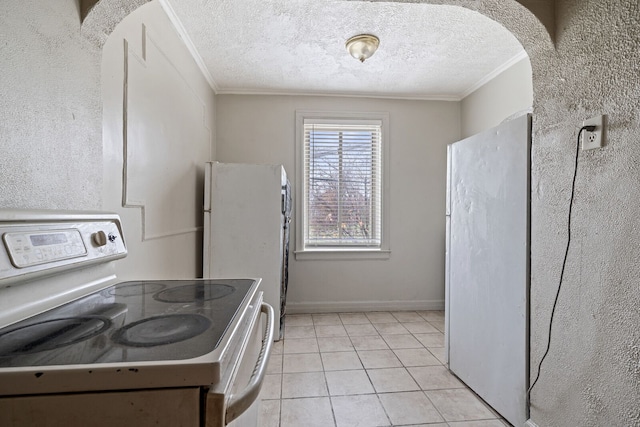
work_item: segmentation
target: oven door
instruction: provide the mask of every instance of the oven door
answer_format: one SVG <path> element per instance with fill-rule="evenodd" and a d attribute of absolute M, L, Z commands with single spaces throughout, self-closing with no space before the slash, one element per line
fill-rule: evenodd
<path fill-rule="evenodd" d="M 206 427 L 257 427 L 259 406 L 258 396 L 263 382 L 269 357 L 271 352 L 275 328 L 275 317 L 273 308 L 269 304 L 262 302 L 262 292 L 249 307 L 250 314 L 245 322 L 245 326 L 239 332 L 245 335 L 236 349 L 231 349 L 231 356 L 222 381 L 214 388 L 207 393 L 204 414 Z M 263 319 L 262 314 L 266 315 L 266 323 Z"/>

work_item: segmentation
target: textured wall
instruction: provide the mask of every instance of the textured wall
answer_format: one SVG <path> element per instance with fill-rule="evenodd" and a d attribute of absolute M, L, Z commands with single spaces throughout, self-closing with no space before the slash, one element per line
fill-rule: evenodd
<path fill-rule="evenodd" d="M 76 2 L 71 0 L 48 0 L 0 1 L 0 62 L 1 66 L 0 93 L 0 208 L 95 209 L 101 207 L 102 179 L 102 153 L 99 50 L 80 35 L 80 20 Z"/>
<path fill-rule="evenodd" d="M 537 365 L 546 342 L 549 315 L 560 271 L 566 235 L 566 221 L 576 134 L 583 119 L 602 113 L 609 114 L 609 143 L 605 148 L 580 154 L 572 227 L 573 233 L 566 274 L 554 325 L 551 353 L 543 366 L 541 378 L 532 395 L 532 419 L 541 426 L 640 426 L 640 229 L 638 222 L 640 211 L 640 147 L 637 143 L 640 130 L 640 11 L 638 0 L 557 0 L 557 56 L 533 58 L 536 124 L 533 148 L 532 225 L 532 368 Z"/>
<path fill-rule="evenodd" d="M 89 40 L 97 46 L 102 47 L 117 25 L 127 16 L 141 6 L 151 0 L 99 0 L 91 8 L 83 19 L 82 26 L 82 33 L 85 38 Z"/>

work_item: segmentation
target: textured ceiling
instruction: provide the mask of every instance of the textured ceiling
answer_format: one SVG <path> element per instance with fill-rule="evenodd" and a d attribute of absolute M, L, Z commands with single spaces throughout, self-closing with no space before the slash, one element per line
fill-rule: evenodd
<path fill-rule="evenodd" d="M 164 0 L 180 22 L 215 84 L 218 93 L 280 93 L 331 94 L 440 99 L 458 99 L 506 65 L 525 55 L 523 47 L 504 27 L 476 12 L 454 6 L 399 3 L 311 0 Z M 363 64 L 349 56 L 344 46 L 348 38 L 359 33 L 370 33 L 380 37 L 380 46 L 375 55 Z"/>

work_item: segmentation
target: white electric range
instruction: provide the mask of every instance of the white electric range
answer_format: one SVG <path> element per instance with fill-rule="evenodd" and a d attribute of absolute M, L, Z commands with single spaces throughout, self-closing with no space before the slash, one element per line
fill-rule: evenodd
<path fill-rule="evenodd" d="M 257 426 L 257 399 L 274 335 L 273 309 L 263 302 L 258 279 L 206 279 L 118 282 L 114 274 L 114 261 L 127 254 L 120 220 L 116 214 L 0 211 L 0 412 L 0 426 L 46 425 L 55 426 L 152 426 Z M 261 320 L 261 312 L 266 314 L 266 327 Z"/>

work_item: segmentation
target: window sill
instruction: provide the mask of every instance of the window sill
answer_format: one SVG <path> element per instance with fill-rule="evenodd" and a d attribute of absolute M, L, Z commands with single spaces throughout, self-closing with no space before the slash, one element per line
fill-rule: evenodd
<path fill-rule="evenodd" d="M 295 259 L 298 260 L 385 260 L 391 258 L 391 250 L 346 249 L 315 249 L 299 251 L 295 251 Z"/>

